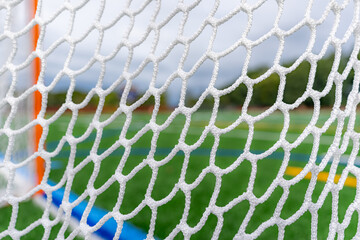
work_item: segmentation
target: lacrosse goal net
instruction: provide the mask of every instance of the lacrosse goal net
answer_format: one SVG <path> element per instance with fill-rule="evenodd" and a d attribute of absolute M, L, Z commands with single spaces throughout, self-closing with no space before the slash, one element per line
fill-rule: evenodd
<path fill-rule="evenodd" d="M 43 238 L 49 238 L 53 228 L 58 225 L 57 238 L 84 236 L 89 238 L 111 219 L 115 221 L 112 237 L 117 240 L 122 233 L 123 226 L 146 208 L 151 212 L 147 226 L 143 229 L 149 239 L 159 236 L 156 223 L 166 216 L 174 223 L 166 235 L 170 239 L 181 236 L 188 239 L 202 230 L 210 218 L 215 218 L 210 235 L 217 240 L 225 230 L 224 216 L 234 208 L 243 213 L 242 217 L 231 219 L 236 229 L 230 238 L 253 239 L 259 237 L 269 228 L 275 227 L 279 239 L 284 238 L 287 229 L 305 215 L 310 215 L 308 223 L 311 238 L 317 238 L 319 230 L 319 212 L 330 195 L 329 215 L 330 219 L 325 232 L 330 239 L 343 238 L 346 230 L 360 210 L 357 184 L 359 172 L 357 162 L 360 136 L 356 129 L 359 94 L 360 1 L 306 1 L 303 9 L 294 7 L 298 2 L 283 0 L 236 1 L 233 5 L 224 1 L 125 1 L 121 4 L 116 1 L 35 1 L 34 11 L 23 24 L 14 24 L 20 16 L 19 9 L 29 11 L 30 0 L 0 1 L 0 86 L 0 185 L 0 203 L 9 210 L 8 219 L 0 219 L 0 239 L 7 236 L 18 239 L 42 227 Z M 180 172 L 170 191 L 161 198 L 155 199 L 153 194 L 161 169 L 181 155 L 182 161 L 173 172 Z M 132 182 L 144 169 L 151 171 L 137 206 L 129 212 L 121 212 L 123 200 Z M 209 183 L 209 199 L 195 224 L 188 224 L 189 212 L 201 196 L 192 194 L 210 175 L 215 179 Z M 19 205 L 39 196 L 45 198 L 39 218 L 23 227 L 18 227 L 24 216 L 19 214 Z M 114 201 L 105 214 L 94 223 L 88 223 L 91 213 L 101 195 L 113 185 L 117 186 Z M 272 123 L 274 130 L 281 124 L 276 137 L 271 136 L 272 144 L 264 149 L 254 149 L 255 140 L 266 140 L 267 133 L 258 129 L 258 123 L 276 113 L 282 121 Z M 281 160 L 273 178 L 261 195 L 256 192 L 257 179 L 272 169 L 260 171 L 260 164 L 276 157 Z M 272 102 L 252 113 L 253 102 L 260 85 L 267 87 L 266 83 L 276 83 L 277 90 Z M 305 180 L 307 184 L 297 210 L 285 217 L 282 213 L 292 189 Z M 294 101 L 287 101 L 293 72 L 302 67 L 304 63 L 309 67 L 306 77 L 295 80 L 306 83 Z M 218 163 L 228 152 L 220 146 L 223 138 L 232 133 L 232 141 L 245 138 L 244 144 L 233 147 L 234 160 L 225 167 Z M 274 202 L 271 215 L 249 230 L 248 224 L 254 222 L 255 212 L 279 190 L 279 198 Z M 305 105 L 310 106 L 311 116 L 296 137 L 289 141 L 289 137 L 294 136 L 292 124 L 300 114 L 294 117 L 293 112 Z M 346 186 L 351 176 L 355 182 L 356 192 L 340 219 L 338 215 L 339 208 L 343 208 L 340 193 Z M 180 218 L 173 220 L 171 212 L 162 215 L 158 214 L 160 208 L 177 198 L 179 194 L 183 196 L 183 204 L 171 205 L 181 210 Z M 332 59 L 324 86 L 320 89 L 316 87 L 320 63 L 324 59 Z M 146 122 L 133 133 L 129 133 L 144 105 L 150 102 L 152 106 Z M 172 148 L 164 150 L 158 136 L 171 131 L 178 132 Z M 224 189 L 236 189 L 244 184 L 244 191 L 220 205 L 218 199 Z M 299 156 L 299 150 L 305 143 L 308 154 L 301 168 L 290 168 L 291 161 Z M 237 107 L 223 112 L 227 105 L 222 102 L 228 95 L 242 99 Z M 70 233 L 66 232 L 75 209 L 85 201 L 85 205 Z M 187 177 L 197 165 L 192 163 L 197 154 L 204 166 L 190 182 Z M 224 178 L 233 172 L 247 176 L 247 181 L 228 183 Z M 265 62 L 272 57 L 271 63 L 261 73 L 250 76 L 257 62 Z M 323 100 L 330 94 L 334 96 L 326 118 L 323 122 Z M 51 97 L 62 91 L 66 93 L 57 108 L 50 107 Z M 111 172 L 104 180 L 102 174 L 109 158 L 117 159 L 118 163 L 106 172 Z M 77 175 L 88 177 L 83 191 L 72 193 L 78 184 Z M 196 132 L 191 124 L 205 115 L 207 119 L 200 132 Z M 147 133 L 152 135 L 143 144 L 149 147 L 144 154 L 138 153 L 146 148 L 136 145 Z M 110 109 L 106 107 L 107 101 L 116 92 L 119 98 Z M 164 96 L 173 103 L 164 115 L 162 109 Z M 326 171 L 322 190 L 314 197 L 314 190 Z M 302 13 L 300 19 L 293 19 L 288 8 Z M 76 101 L 77 88 L 85 92 L 82 101 Z M 179 117 L 184 118 L 182 126 L 174 128 L 172 124 Z M 53 178 L 52 174 L 57 168 L 62 167 L 62 176 Z M 232 121 L 221 125 L 224 114 L 230 114 Z M 63 192 L 54 212 L 55 193 Z M 214 139 L 205 151 L 201 149 L 209 138 Z M 130 162 L 137 162 L 128 172 L 123 169 Z M 111 144 L 104 142 L 109 134 L 115 137 Z M 203 105 L 210 103 L 210 107 L 203 116 Z M 245 89 L 245 94 L 234 94 L 240 88 Z M 292 64 L 284 64 L 287 58 L 293 58 Z M 261 24 L 269 27 L 261 34 Z M 332 140 L 324 147 L 324 138 Z M 267 98 L 267 91 L 261 91 L 262 97 Z M 351 20 L 346 24 L 341 20 L 346 17 Z M 275 45 L 261 45 L 275 40 Z M 94 183 L 99 179 L 103 179 L 100 185 Z M 189 137 L 194 136 L 195 140 L 189 143 Z M 360 238 L 359 229 L 353 232 Z M 140 161 L 132 161 L 134 154 Z M 238 171 L 247 164 L 246 171 Z M 289 177 L 291 169 L 297 173 Z M 246 202 L 247 207 L 236 208 Z M 83 111 L 93 113 L 83 116 Z M 192 97 L 192 104 L 187 100 Z"/>

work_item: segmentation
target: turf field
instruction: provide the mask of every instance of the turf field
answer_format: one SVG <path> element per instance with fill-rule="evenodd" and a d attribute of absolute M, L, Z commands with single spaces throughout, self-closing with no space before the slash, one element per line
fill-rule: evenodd
<path fill-rule="evenodd" d="M 150 150 L 153 133 L 149 130 L 133 144 L 130 155 L 126 161 L 121 158 L 125 150 L 121 146 L 101 162 L 100 170 L 95 181 L 95 187 L 99 188 L 113 175 L 118 164 L 124 164 L 122 171 L 124 175 L 131 173 L 146 157 Z M 247 190 L 251 171 L 253 166 L 249 161 L 245 160 L 233 171 L 223 176 L 219 195 L 216 202 L 217 206 L 224 206 Z M 247 124 L 240 124 L 236 129 L 221 136 L 215 162 L 218 167 L 225 168 L 234 163 L 244 148 L 249 130 Z M 284 121 L 282 112 L 276 112 L 254 125 L 255 129 L 254 137 L 250 148 L 252 153 L 259 154 L 270 148 L 278 140 Z M 166 204 L 158 208 L 158 215 L 154 234 L 160 238 L 167 237 L 179 222 L 182 216 L 185 202 L 185 194 L 179 190 L 173 199 Z M 178 181 L 184 161 L 184 152 L 178 152 L 173 159 L 159 169 L 152 196 L 156 200 L 162 199 L 168 195 Z M 145 166 L 127 183 L 124 198 L 120 210 L 122 214 L 130 213 L 142 202 L 153 172 L 149 166 Z M 198 223 L 210 200 L 215 186 L 215 175 L 208 173 L 191 194 L 191 204 L 187 223 L 193 227 Z M 283 150 L 279 149 L 267 158 L 258 161 L 253 193 L 258 197 L 262 196 L 278 173 L 284 155 Z M 185 178 L 186 183 L 192 183 L 209 164 L 209 156 L 215 138 L 209 133 L 201 146 L 191 153 Z M 156 145 L 155 159 L 160 160 L 165 158 L 178 142 L 179 137 L 185 123 L 185 116 L 179 114 L 172 122 L 168 128 L 161 132 Z M 250 207 L 249 201 L 244 200 L 224 214 L 224 222 L 219 239 L 232 239 L 238 230 Z M 283 193 L 283 188 L 277 187 L 267 201 L 257 206 L 246 229 L 247 234 L 253 232 L 259 225 L 267 220 L 273 215 L 275 208 Z M 280 215 L 284 219 L 290 217 L 300 208 L 310 181 L 305 178 L 290 188 L 290 193 Z M 121 116 L 104 128 L 97 154 L 101 154 L 117 141 L 124 125 L 125 117 Z M 307 211 L 301 218 L 285 229 L 285 239 L 310 239 L 311 214 Z M 193 113 L 189 130 L 184 141 L 190 145 L 197 142 L 202 132 L 209 122 L 211 113 L 207 112 Z M 291 123 L 286 139 L 292 143 L 300 135 L 311 119 L 312 111 L 297 111 L 291 114 Z M 47 151 L 53 151 L 66 131 L 72 114 L 66 114 L 52 124 L 47 140 Z M 289 166 L 300 169 L 307 164 L 314 141 L 310 135 L 301 145 L 292 150 Z M 327 236 L 332 210 L 332 197 L 330 193 L 319 211 L 318 238 L 323 240 Z M 60 152 L 53 160 L 50 180 L 57 182 L 63 175 L 70 152 L 70 146 L 66 143 Z M 84 192 L 94 169 L 94 164 L 90 161 L 76 174 L 71 190 L 78 195 Z M 17 227 L 22 229 L 41 216 L 41 210 L 33 206 L 30 201 L 21 205 Z M 119 185 L 116 181 L 97 198 L 95 203 L 98 207 L 108 210 L 112 209 L 118 197 Z M 345 187 L 340 191 L 339 202 L 339 221 L 342 222 L 346 210 L 355 197 L 356 189 L 350 185 Z M 76 146 L 75 166 L 81 163 L 89 154 L 96 136 L 96 131 L 94 130 L 85 140 Z M 143 112 L 135 112 L 126 136 L 129 140 L 150 121 L 150 115 Z M 217 216 L 210 214 L 203 228 L 192 239 L 210 239 L 217 224 Z M 92 112 L 79 114 L 73 133 L 75 137 L 83 136 L 93 116 Z M 144 230 L 148 230 L 151 214 L 150 207 L 144 207 L 130 222 Z M 335 122 L 321 138 L 318 160 L 326 153 L 333 140 L 337 122 Z M 237 119 L 241 112 L 226 111 L 218 113 L 216 126 L 224 129 Z M 11 207 L 0 209 L 0 225 L 0 232 L 7 228 Z M 355 211 L 346 232 L 346 239 L 354 237 L 358 224 L 358 217 Z M 278 231 L 276 224 L 264 231 L 259 239 L 275 239 Z M 311 199 L 316 202 L 325 184 L 320 178 Z M 321 127 L 330 115 L 330 111 L 323 110 L 316 126 Z M 156 120 L 161 125 L 169 117 L 169 113 L 159 113 Z M 336 172 L 340 175 L 346 165 L 340 165 Z M 35 236 L 44 231 L 40 227 L 33 231 Z M 261 111 L 252 110 L 250 115 L 258 115 Z M 54 237 L 60 226 L 56 226 L 52 232 Z M 107 119 L 111 114 L 104 114 L 101 120 Z M 284 178 L 289 179 L 294 177 L 289 173 Z M 346 154 L 350 154 L 352 147 L 351 143 Z M 182 235 L 178 234 L 175 239 L 183 239 Z M 323 170 L 329 171 L 330 165 Z M 346 156 L 342 161 L 346 162 Z"/>

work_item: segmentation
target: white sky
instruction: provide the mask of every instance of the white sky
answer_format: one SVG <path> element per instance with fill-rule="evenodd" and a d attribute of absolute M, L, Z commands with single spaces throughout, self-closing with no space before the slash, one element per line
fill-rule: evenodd
<path fill-rule="evenodd" d="M 63 8 L 64 0 L 44 0 L 41 15 L 42 19 L 46 21 L 52 19 L 50 23 L 46 25 L 46 31 L 42 47 L 45 51 L 56 41 L 63 38 L 65 34 L 69 32 L 70 22 L 70 12 L 65 9 L 58 15 L 53 14 Z M 242 36 L 248 20 L 248 15 L 241 11 L 219 27 L 213 46 L 214 52 L 220 52 L 228 48 Z M 276 0 L 268 0 L 254 12 L 252 27 L 247 37 L 252 40 L 258 39 L 272 28 L 278 11 L 278 6 Z M 243 65 L 246 52 L 245 47 L 240 47 L 220 60 L 220 68 L 216 86 L 224 87 L 233 82 L 236 77 L 240 75 Z M 101 1 L 91 0 L 76 12 L 73 29 L 70 35 L 75 39 L 79 38 L 91 28 L 100 8 Z M 310 39 L 310 29 L 306 25 L 285 39 L 285 46 L 281 61 L 284 62 L 296 59 L 303 53 Z M 76 70 L 82 68 L 94 54 L 99 36 L 97 30 L 92 30 L 89 35 L 75 46 L 75 53 L 70 62 L 69 68 Z M 253 49 L 249 67 L 253 69 L 260 66 L 271 66 L 279 46 L 279 42 L 276 37 L 272 36 Z M 124 16 L 119 21 L 106 31 L 102 43 L 100 53 L 105 56 L 113 52 L 116 47 L 124 37 L 131 21 L 130 17 Z M 303 19 L 308 1 L 290 0 L 284 0 L 284 11 L 280 19 L 279 25 L 281 29 L 287 30 L 294 26 Z M 196 32 L 214 7 L 214 0 L 204 0 L 190 12 L 189 17 L 184 27 L 184 36 L 191 36 Z M 183 17 L 183 13 L 179 12 L 171 18 L 169 22 L 161 28 L 159 42 L 155 50 L 155 56 L 161 55 L 178 35 L 180 23 Z M 62 68 L 70 49 L 69 43 L 63 42 L 47 58 L 47 66 L 45 74 L 45 81 L 48 85 Z M 210 24 L 202 32 L 195 41 L 190 44 L 190 52 L 185 61 L 184 71 L 190 70 L 207 49 L 212 31 Z M 156 80 L 157 86 L 161 86 L 165 81 L 177 68 L 185 47 L 179 43 L 159 65 L 159 72 Z M 157 8 L 157 1 L 151 1 L 140 14 L 136 15 L 134 25 L 129 36 L 129 42 L 135 42 L 141 38 L 149 25 L 151 17 Z M 188 88 L 193 95 L 200 94 L 208 85 L 214 66 L 212 61 L 206 60 L 189 81 Z M 128 49 L 122 48 L 113 59 L 107 62 L 103 86 L 107 87 L 119 77 L 129 53 Z M 100 64 L 95 64 L 84 73 L 76 77 L 76 84 L 78 89 L 86 91 L 95 86 L 100 72 Z M 133 72 L 148 55 L 154 39 L 153 31 L 142 44 L 134 49 L 134 55 L 128 71 Z M 323 24 L 317 28 L 316 42 L 314 46 L 313 52 L 318 53 L 328 37 L 336 16 L 330 11 Z M 126 1 L 108 0 L 99 23 L 106 25 L 124 11 Z M 336 36 L 342 39 L 354 16 L 354 3 L 350 1 L 342 12 Z M 153 65 L 149 63 L 142 72 L 133 82 L 133 86 L 143 91 L 147 89 L 153 73 Z M 178 4 L 178 0 L 162 0 L 160 10 L 155 20 L 156 25 L 160 23 L 174 11 Z M 235 8 L 241 1 L 227 0 L 221 0 L 214 17 L 219 19 L 225 16 Z M 311 18 L 319 19 L 330 1 L 324 0 L 315 0 L 311 12 Z M 178 95 L 181 83 L 179 79 L 170 85 L 169 91 L 173 96 Z M 62 79 L 53 91 L 64 91 L 68 86 L 68 80 Z M 131 1 L 129 9 L 133 11 L 140 8 L 145 1 L 140 0 Z M 344 51 L 350 51 L 353 41 L 352 36 L 344 46 Z M 5 11 L 0 10 L 0 32 L 4 31 L 2 26 Z M 24 15 L 17 14 L 17 22 L 26 24 Z M 74 7 L 85 1 L 69 1 Z M 184 0 L 185 5 L 191 4 L 196 1 Z M 14 61 L 20 62 L 22 58 L 20 53 Z M 259 1 L 247 1 L 251 6 Z M 0 48 L 4 49 L 2 42 L 0 40 Z M 21 23 L 15 27 L 21 29 Z M 25 38 L 19 41 L 25 44 Z M 19 4 L 19 9 L 25 8 Z"/>

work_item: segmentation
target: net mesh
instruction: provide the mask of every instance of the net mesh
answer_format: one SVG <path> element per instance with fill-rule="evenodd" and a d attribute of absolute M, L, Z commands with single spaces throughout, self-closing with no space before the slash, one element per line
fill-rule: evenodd
<path fill-rule="evenodd" d="M 31 98 L 27 98 L 27 101 L 19 101 L 13 107 L 8 103 L 6 99 L 12 96 L 16 98 L 23 92 L 30 87 L 32 83 L 26 80 L 32 72 L 28 69 L 19 70 L 16 72 L 11 72 L 5 68 L 6 60 L 10 56 L 13 63 L 17 64 L 30 54 L 29 42 L 28 40 L 30 33 L 22 33 L 25 39 L 17 39 L 17 43 L 22 45 L 21 51 L 16 53 L 16 48 L 13 48 L 10 38 L 6 38 L 3 34 L 6 28 L 18 29 L 25 20 L 23 17 L 15 18 L 7 19 L 7 23 L 5 26 L 5 15 L 1 13 L 0 18 L 2 23 L 0 28 L 2 33 L 0 44 L 1 51 L 3 56 L 0 59 L 1 70 L 0 79 L 0 97 L 1 101 L 0 114 L 0 124 L 2 133 L 0 135 L 0 165 L 2 166 L 0 172 L 0 196 L 5 195 L 5 191 L 9 191 L 12 187 L 12 194 L 19 196 L 22 192 L 27 190 L 36 182 L 31 182 L 35 175 L 29 162 L 27 167 L 21 166 L 21 162 L 34 152 L 32 141 L 32 133 L 24 129 L 24 126 L 32 120 L 33 116 L 33 102 Z M 10 172 L 3 168 L 3 162 L 5 158 L 11 159 L 11 163 L 20 164 Z M 15 131 L 20 130 L 18 134 L 5 135 L 3 129 L 9 128 Z M 24 12 L 21 6 L 20 9 L 11 9 L 13 14 L 20 14 Z M 7 203 L 3 197 L 0 201 L 0 207 Z M 22 176 L 30 177 L 26 181 Z M 8 182 L 8 177 L 12 177 L 12 181 Z M 29 186 L 25 181 L 32 183 Z M 7 148 L 11 148 L 11 150 L 7 152 Z"/>
<path fill-rule="evenodd" d="M 135 7 L 129 0 L 111 16 L 111 21 L 102 21 L 108 1 L 100 0 L 94 19 L 90 21 L 79 11 L 91 3 L 87 1 L 63 1 L 52 11 L 45 11 L 45 2 L 39 0 L 35 17 L 22 27 L 14 30 L 11 26 L 14 10 L 22 1 L 0 1 L 3 25 L 0 35 L 0 41 L 11 41 L 11 52 L 0 68 L 0 76 L 12 75 L 10 83 L 0 100 L 0 109 L 10 108 L 7 114 L 1 115 L 0 137 L 5 139 L 2 144 L 4 155 L 0 168 L 9 174 L 5 193 L 1 193 L 0 200 L 10 205 L 12 210 L 9 225 L 0 232 L 0 237 L 10 236 L 16 240 L 41 225 L 45 230 L 44 238 L 48 238 L 52 227 L 61 221 L 58 237 L 62 239 L 70 223 L 71 210 L 83 200 L 89 199 L 78 226 L 69 235 L 71 239 L 81 233 L 88 237 L 112 217 L 118 223 L 114 239 L 119 238 L 124 221 L 130 220 L 146 207 L 152 211 L 147 238 L 154 238 L 158 208 L 171 201 L 179 191 L 185 195 L 182 217 L 169 234 L 169 240 L 180 233 L 187 239 L 202 229 L 210 215 L 215 215 L 217 219 L 212 238 L 219 238 L 224 222 L 224 214 L 242 202 L 248 202 L 249 207 L 234 237 L 240 239 L 255 239 L 268 228 L 276 225 L 279 239 L 284 238 L 285 229 L 306 213 L 311 213 L 311 238 L 317 238 L 319 217 L 318 212 L 329 194 L 332 200 L 331 218 L 328 230 L 328 239 L 334 239 L 337 234 L 341 240 L 355 212 L 359 213 L 358 190 L 342 221 L 338 217 L 339 193 L 343 188 L 348 175 L 352 174 L 358 181 L 360 172 L 355 164 L 359 149 L 359 133 L 355 131 L 356 113 L 360 99 L 359 90 L 359 79 L 360 63 L 357 57 L 360 48 L 359 1 L 329 1 L 318 19 L 312 18 L 312 10 L 317 2 L 309 1 L 301 19 L 288 30 L 282 29 L 279 24 L 287 1 L 278 0 L 275 20 L 265 34 L 253 39 L 248 36 L 253 28 L 254 15 L 268 0 L 251 3 L 242 0 L 221 18 L 214 17 L 221 3 L 217 0 L 211 2 L 211 9 L 191 35 L 185 35 L 184 30 L 191 12 L 202 2 L 198 0 L 187 3 L 181 0 L 175 3 L 164 19 L 158 20 L 159 13 L 165 3 L 158 1 L 144 1 Z M 256 124 L 277 111 L 282 113 L 283 121 L 280 134 L 273 145 L 261 153 L 250 150 L 253 140 L 258 136 L 255 129 Z M 250 162 L 251 169 L 246 190 L 221 207 L 217 202 L 225 175 L 237 169 L 245 161 Z M 154 200 L 152 194 L 159 170 L 181 152 L 184 160 L 178 180 L 168 195 L 162 199 Z M 223 169 L 216 162 L 221 137 L 234 131 L 243 124 L 247 125 L 248 131 L 237 136 L 246 138 L 246 143 L 234 162 Z M 143 200 L 133 211 L 125 214 L 120 210 L 128 182 L 139 172 L 148 166 L 152 172 Z M 13 193 L 16 170 L 33 163 L 39 155 L 45 161 L 45 171 L 42 182 L 20 196 Z M 273 63 L 263 74 L 252 79 L 248 75 L 253 49 L 273 36 L 279 43 Z M 193 200 L 192 193 L 209 173 L 216 177 L 209 203 L 195 226 L 188 225 L 189 210 Z M 23 229 L 16 229 L 19 204 L 29 199 L 40 189 L 47 195 L 47 202 L 41 217 Z M 278 75 L 279 81 L 276 99 L 272 105 L 255 116 L 248 112 L 257 85 L 267 81 L 274 74 Z M 261 196 L 254 195 L 254 186 L 257 176 L 257 167 L 260 161 L 265 161 L 278 151 L 283 152 L 281 165 L 273 181 Z M 222 129 L 217 123 L 221 118 L 220 99 L 236 90 L 242 84 L 247 89 L 241 112 L 233 112 L 237 119 Z M 222 89 L 218 87 L 221 59 L 240 48 L 245 50 L 241 73 L 228 87 Z M 240 13 L 246 15 L 246 24 L 239 38 L 222 51 L 214 51 L 214 43 L 221 27 Z M 86 222 L 98 196 L 116 182 L 120 185 L 118 196 L 113 208 L 96 224 L 91 226 Z M 302 62 L 308 62 L 310 67 L 306 88 L 293 103 L 284 103 L 284 96 L 290 73 L 299 67 Z M 283 66 L 281 62 L 287 38 L 304 27 L 311 33 L 305 49 L 291 66 Z M 164 158 L 156 160 L 157 144 L 160 134 L 168 130 L 178 115 L 185 116 L 185 121 L 176 144 Z M 186 104 L 191 78 L 207 60 L 213 63 L 208 83 L 192 107 Z M 185 181 L 187 172 L 191 170 L 190 157 L 201 145 L 209 135 L 215 139 L 207 158 L 207 165 L 191 183 Z M 289 141 L 289 130 L 291 126 L 291 111 L 299 107 L 310 99 L 313 103 L 313 113 L 310 121 L 293 141 Z M 249 233 L 246 229 L 258 206 L 267 201 L 277 188 L 283 189 L 272 216 Z M 211 115 L 198 140 L 192 144 L 186 143 L 186 137 L 192 134 L 190 126 L 196 113 L 209 96 L 213 99 Z M 37 124 L 43 128 L 38 150 L 19 161 L 12 160 L 23 134 L 33 131 Z M 287 218 L 280 217 L 291 188 L 310 174 L 310 180 L 300 208 Z M 285 173 L 294 152 L 301 144 L 312 138 L 309 157 L 303 169 L 292 179 L 285 178 Z M 143 160 L 126 175 L 123 170 L 136 142 L 148 132 L 152 133 L 150 150 Z M 161 99 L 178 78 L 181 82 L 177 87 L 180 91 L 179 102 L 161 125 L 157 120 L 161 106 Z M 41 110 L 37 117 L 16 128 L 14 123 L 23 113 L 19 105 L 30 100 L 36 90 L 42 94 Z M 96 64 L 101 71 L 94 84 L 80 103 L 73 102 L 73 95 L 81 75 L 90 70 Z M 113 175 L 100 187 L 96 188 L 94 184 L 104 160 L 121 148 L 125 149 Z M 40 34 L 36 49 L 22 61 L 14 62 L 16 53 L 22 51 L 19 41 L 23 35 L 28 34 L 36 24 L 40 26 Z M 150 119 L 131 137 L 127 138 L 134 112 L 151 98 L 155 99 Z M 324 58 L 331 46 L 334 50 L 334 56 L 326 84 L 321 91 L 313 89 L 319 61 Z M 36 57 L 41 59 L 41 72 L 37 83 L 20 92 L 16 90 L 24 79 L 20 79 L 18 72 L 30 67 Z M 70 119 L 65 132 L 54 149 L 47 150 L 45 146 L 52 124 L 70 111 Z M 75 183 L 74 178 L 91 161 L 94 167 L 85 190 L 76 201 L 70 201 L 70 191 Z M 55 111 L 50 114 L 47 108 L 48 96 L 65 77 L 69 80 L 65 102 Z M 48 183 L 53 161 L 68 144 L 70 149 L 63 175 L 54 186 Z M 106 127 L 114 123 L 121 115 L 126 119 L 119 128 L 118 139 L 107 149 L 99 150 Z M 76 134 L 76 125 L 80 112 L 96 97 L 98 101 L 95 112 L 81 135 Z M 184 70 L 193 44 L 207 28 L 211 31 L 205 47 L 188 70 Z M 161 63 L 170 55 L 176 46 L 184 47 L 171 73 L 160 85 L 158 80 L 162 75 Z M 107 63 L 117 60 L 116 56 L 125 49 L 127 53 L 119 76 L 110 83 L 106 81 Z M 68 50 L 56 75 L 47 82 L 46 72 L 53 67 L 49 57 L 63 45 L 67 45 Z M 151 65 L 149 86 L 140 97 L 129 103 L 136 80 Z M 49 26 L 63 14 L 69 16 L 68 21 L 62 23 L 63 34 L 47 46 L 44 40 L 52 32 Z M 124 35 L 113 37 L 114 47 L 107 55 L 102 53 L 106 32 L 120 22 Z M 119 104 L 107 119 L 103 119 L 104 106 L 107 96 L 122 88 Z M 87 61 L 77 69 L 73 63 L 78 47 L 90 37 L 95 45 L 89 45 Z M 330 30 L 318 53 L 314 53 L 316 40 L 321 31 L 320 27 L 331 14 L 334 20 Z M 321 100 L 329 94 L 335 94 L 335 100 L 328 118 L 320 127 Z M 95 131 L 95 136 L 90 150 L 79 164 L 75 164 L 79 144 L 87 139 Z M 51 219 L 52 193 L 62 187 L 66 189 L 56 218 Z M 322 139 L 331 126 L 335 126 L 335 132 L 321 162 L 317 162 Z M 315 202 L 312 196 L 319 174 L 330 165 L 327 181 Z M 142 25 L 143 31 L 134 38 L 136 21 L 144 11 L 150 11 L 150 18 Z M 164 28 L 179 15 L 180 17 L 175 36 L 164 36 Z M 346 28 L 340 24 L 343 11 L 348 6 L 352 7 L 352 21 Z M 344 52 L 343 46 L 351 41 L 351 52 L 341 73 L 339 69 Z M 351 153 L 339 179 L 336 174 L 343 155 L 351 147 Z M 353 82 L 345 99 L 343 93 L 343 84 L 353 70 L 354 74 Z M 88 23 L 88 28 L 76 26 L 75 21 L 79 18 Z M 134 62 L 138 49 L 142 52 L 142 61 Z M 342 36 L 338 36 L 339 29 L 345 29 Z M 154 36 L 148 45 L 149 36 Z"/>

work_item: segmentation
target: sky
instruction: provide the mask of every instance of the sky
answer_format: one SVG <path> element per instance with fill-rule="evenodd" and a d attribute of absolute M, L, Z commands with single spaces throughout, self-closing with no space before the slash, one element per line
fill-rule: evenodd
<path fill-rule="evenodd" d="M 43 1 L 40 14 L 42 21 L 47 22 L 43 41 L 41 46 L 43 50 L 48 50 L 55 42 L 63 39 L 66 34 L 70 35 L 72 39 L 83 39 L 75 45 L 75 51 L 69 63 L 69 69 L 76 70 L 83 68 L 89 61 L 93 57 L 99 41 L 99 32 L 95 29 L 91 30 L 93 24 L 99 13 L 101 1 L 70 1 L 71 6 L 83 6 L 77 10 L 73 22 L 69 11 L 64 7 L 64 0 Z M 134 43 L 142 39 L 158 6 L 158 1 L 148 1 L 140 0 L 130 1 L 130 5 L 126 7 L 126 1 L 112 0 L 107 0 L 99 22 L 104 27 L 116 19 L 116 23 L 105 31 L 99 53 L 104 56 L 108 56 L 113 53 L 119 43 L 126 37 L 126 33 L 130 30 L 127 41 Z M 178 36 L 180 24 L 185 14 L 180 11 L 173 15 L 178 5 L 178 0 L 162 0 L 158 14 L 155 19 L 155 24 L 159 26 L 166 19 L 170 20 L 160 28 L 159 42 L 154 50 L 155 56 L 161 56 Z M 248 20 L 248 15 L 241 11 L 219 26 L 212 48 L 213 52 L 221 52 L 231 47 L 244 33 Z M 241 74 L 247 50 L 241 45 L 229 54 L 220 59 L 220 67 L 215 86 L 219 88 L 223 88 L 231 84 Z M 278 12 L 278 5 L 276 0 L 267 0 L 253 14 L 253 24 L 247 36 L 250 40 L 258 39 L 272 29 Z M 285 46 L 281 59 L 281 63 L 295 60 L 306 50 L 310 37 L 310 30 L 306 25 L 291 35 L 285 38 Z M 279 47 L 278 37 L 272 36 L 253 48 L 249 65 L 249 69 L 272 65 Z M 279 27 L 285 31 L 290 29 L 303 20 L 309 1 L 289 0 L 284 0 L 284 10 L 280 18 Z M 71 47 L 65 40 L 46 57 L 45 83 L 50 84 L 54 78 L 63 68 Z M 189 14 L 183 30 L 183 36 L 189 37 L 194 35 L 213 9 L 216 1 L 212 0 L 206 0 L 200 2 Z M 189 53 L 184 62 L 183 71 L 189 71 L 206 51 L 209 46 L 209 40 L 212 33 L 212 27 L 208 24 L 190 45 Z M 176 71 L 185 48 L 183 44 L 177 44 L 170 52 L 168 56 L 159 63 L 158 74 L 156 78 L 156 87 L 162 86 L 172 73 Z M 208 85 L 214 68 L 214 61 L 206 60 L 195 72 L 188 82 L 189 94 L 196 96 L 200 95 Z M 122 73 L 126 61 L 129 55 L 129 49 L 122 47 L 110 61 L 106 62 L 106 73 L 103 80 L 103 88 L 110 86 Z M 96 85 L 100 76 L 101 68 L 100 63 L 94 63 L 87 71 L 75 77 L 77 90 L 88 91 Z M 132 60 L 128 72 L 134 72 L 149 54 L 153 44 L 155 35 L 153 30 L 140 45 L 134 48 Z M 330 11 L 322 24 L 317 27 L 316 40 L 312 53 L 319 53 L 334 24 L 335 18 L 334 12 Z M 354 16 L 354 2 L 349 0 L 347 5 L 341 13 L 340 22 L 335 35 L 342 39 Z M 154 64 L 148 64 L 133 81 L 133 87 L 141 92 L 146 91 L 153 76 Z M 229 14 L 241 1 L 221 0 L 218 8 L 214 15 L 215 19 L 221 19 Z M 310 16 L 314 19 L 321 19 L 330 0 L 314 0 L 311 9 Z M 15 32 L 27 24 L 28 20 L 25 14 L 17 14 L 27 9 L 23 3 L 19 5 L 13 15 L 16 22 L 13 26 Z M 168 92 L 170 104 L 175 105 L 180 93 L 181 79 L 176 79 L 169 87 Z M 52 91 L 57 92 L 66 91 L 69 85 L 69 80 L 64 76 Z M 133 28 L 129 28 L 132 22 L 130 17 L 126 15 L 119 17 L 127 9 L 133 12 L 143 9 L 135 15 Z M 353 43 L 351 36 L 343 48 L 344 52 L 349 52 Z M 17 41 L 25 48 L 28 37 L 24 36 Z M 14 60 L 18 64 L 25 59 L 20 52 Z M 263 1 L 252 0 L 246 2 L 250 7 Z M 188 6 L 198 1 L 183 0 L 184 6 Z M 0 21 L 4 21 L 4 11 L 0 11 Z M 0 46 L 3 50 L 4 41 L 0 42 Z M 342 5 L 344 1 L 335 1 Z M 328 53 L 332 52 L 330 46 Z"/>

